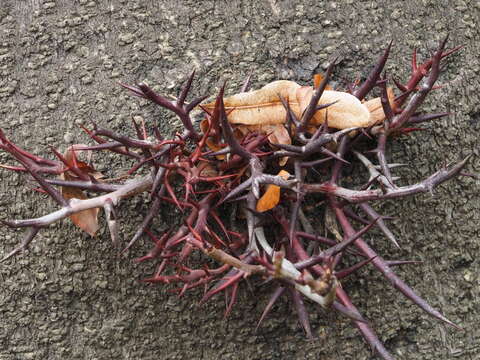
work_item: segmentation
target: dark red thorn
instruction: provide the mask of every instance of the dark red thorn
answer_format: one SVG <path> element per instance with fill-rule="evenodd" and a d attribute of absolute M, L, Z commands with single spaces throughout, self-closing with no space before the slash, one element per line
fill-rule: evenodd
<path fill-rule="evenodd" d="M 28 170 L 23 167 L 14 166 L 8 165 L 0 164 L 0 168 L 2 168 L 13 171 L 20 172 L 28 172 L 26 171 Z"/>
<path fill-rule="evenodd" d="M 238 282 L 234 284 L 233 283 L 230 295 L 230 300 L 228 305 L 224 314 L 224 318 L 226 318 L 230 315 L 234 305 L 236 302 L 238 296 L 238 292 L 239 284 Z"/>
<path fill-rule="evenodd" d="M 308 124 L 316 112 L 316 110 L 319 101 L 330 79 L 330 77 L 337 60 L 336 57 L 329 65 L 320 84 L 319 84 L 318 88 L 314 89 L 314 93 L 308 105 L 304 111 L 300 120 L 300 123 L 297 129 L 297 134 L 302 135 L 305 131 Z"/>
<path fill-rule="evenodd" d="M 149 86 L 144 83 L 139 83 L 138 87 L 143 93 L 147 99 L 164 108 L 171 111 L 177 115 L 181 121 L 189 137 L 197 140 L 200 139 L 200 136 L 195 129 L 190 118 L 189 113 L 201 100 L 195 105 L 191 103 L 187 106 L 179 106 L 166 98 L 155 93 Z"/>
<path fill-rule="evenodd" d="M 31 164 L 32 160 L 28 159 L 24 160 L 20 158 L 17 158 L 27 170 L 30 174 L 38 183 L 44 191 L 46 191 L 51 198 L 59 205 L 63 207 L 68 207 L 69 201 L 63 197 L 60 191 L 59 191 L 49 184 L 43 176 L 41 176 L 35 168 L 35 164 Z"/>
<path fill-rule="evenodd" d="M 335 153 L 334 153 L 326 148 L 322 148 L 320 152 L 324 154 L 325 155 L 327 155 L 334 159 L 339 161 L 345 164 L 350 165 L 350 164 L 351 163 L 344 159 L 340 156 Z"/>
<path fill-rule="evenodd" d="M 274 291 L 271 296 L 259 320 L 256 326 L 255 331 L 259 331 L 258 330 L 259 327 L 270 311 L 275 303 L 283 293 L 285 290 L 285 288 L 281 286 L 278 286 Z"/>
<path fill-rule="evenodd" d="M 392 79 L 394 83 L 397 87 L 402 93 L 406 93 L 409 92 L 407 87 L 399 82 L 395 77 L 392 77 Z"/>
<path fill-rule="evenodd" d="M 208 98 L 208 95 L 203 95 L 205 96 L 201 96 L 194 99 L 185 107 L 186 112 L 188 113 L 192 111 L 195 107 L 199 106 L 199 104 L 207 98 Z"/>
<path fill-rule="evenodd" d="M 459 171 L 459 175 L 464 177 L 468 177 L 476 179 L 480 178 L 480 175 L 479 174 L 469 173 L 461 171 L 460 173 Z"/>
<path fill-rule="evenodd" d="M 399 278 L 378 254 L 360 238 L 353 244 L 369 258 L 373 258 L 372 263 L 390 282 L 392 285 L 423 310 L 432 316 L 460 330 L 461 328 L 448 319 L 435 309 L 413 291 L 403 280 Z M 352 234 L 354 231 L 344 213 L 340 208 L 334 208 L 338 220 L 343 229 L 346 234 Z"/>
<path fill-rule="evenodd" d="M 234 284 L 240 280 L 243 276 L 245 274 L 241 271 L 236 270 L 238 269 L 233 269 L 232 268 L 233 272 L 232 274 L 229 272 L 226 277 L 218 282 L 216 286 L 206 293 L 202 298 L 199 303 L 199 305 L 201 305 L 208 301 L 208 300 L 216 294 L 224 290 L 228 287 Z"/>
<path fill-rule="evenodd" d="M 178 202 L 182 207 L 187 208 L 195 208 L 196 206 L 196 204 L 194 203 L 189 202 L 189 203 L 181 201 L 178 201 Z M 163 196 L 159 196 L 162 200 L 168 202 L 172 204 L 176 204 L 174 200 L 168 197 Z"/>
<path fill-rule="evenodd" d="M 122 251 L 122 253 L 123 253 L 129 250 L 132 245 L 142 236 L 144 232 L 146 232 L 149 225 L 153 219 L 158 213 L 161 204 L 161 200 L 160 196 L 157 196 L 153 201 L 150 208 L 148 212 L 144 218 L 140 226 L 129 243 L 128 244 Z"/>
<path fill-rule="evenodd" d="M 337 100 L 329 103 L 323 104 L 321 104 L 316 106 L 315 111 L 318 111 L 329 107 L 337 103 L 339 101 Z M 325 131 L 323 126 L 325 124 L 321 124 L 323 125 L 319 128 L 320 129 L 320 133 L 324 133 Z M 325 120 L 328 122 L 327 116 L 325 116 Z"/>
<path fill-rule="evenodd" d="M 154 197 L 163 195 L 164 190 L 163 189 L 160 184 L 163 182 L 166 171 L 166 169 L 162 168 L 158 170 L 156 174 L 150 191 L 150 199 L 153 199 Z"/>
<path fill-rule="evenodd" d="M 367 79 L 363 82 L 361 86 L 355 90 L 354 89 L 353 95 L 359 99 L 359 100 L 363 100 L 367 93 L 371 91 L 377 82 L 382 72 L 389 55 L 393 42 L 393 40 L 391 40 L 385 51 L 379 59 L 377 63 L 367 77 Z"/>
<path fill-rule="evenodd" d="M 132 95 L 144 98 L 147 98 L 144 93 L 140 88 L 133 86 L 120 82 L 119 81 L 119 85 L 124 88 L 128 90 L 132 93 Z"/>
<path fill-rule="evenodd" d="M 248 188 L 251 184 L 252 183 L 252 179 L 250 178 L 245 181 L 232 190 L 223 198 L 218 202 L 217 206 L 218 206 L 227 201 L 228 201 Z"/>
<path fill-rule="evenodd" d="M 310 324 L 308 313 L 303 300 L 302 295 L 296 290 L 292 288 L 288 288 L 289 293 L 291 297 L 297 312 L 297 315 L 302 326 L 306 334 L 308 339 L 313 340 L 313 337 Z"/>
<path fill-rule="evenodd" d="M 389 123 L 392 119 L 394 117 L 394 113 L 391 106 L 389 101 L 387 89 L 386 82 L 382 82 L 380 85 L 381 91 L 381 103 L 386 119 L 384 123 L 384 127 L 387 128 Z M 384 75 L 384 79 L 386 80 L 386 75 Z"/>
<path fill-rule="evenodd" d="M 40 188 L 34 188 L 31 190 L 37 192 L 48 195 L 48 193 L 44 190 Z"/>
<path fill-rule="evenodd" d="M 408 90 L 399 95 L 395 97 L 394 104 L 395 112 L 397 113 L 401 113 L 402 111 L 402 109 L 400 109 L 400 104 L 403 104 L 406 99 L 410 96 L 411 93 L 415 92 L 415 89 L 410 89 L 412 90 Z"/>
<path fill-rule="evenodd" d="M 423 261 L 405 260 L 391 260 L 387 261 L 386 259 L 385 263 L 389 266 L 391 267 L 394 266 L 409 265 L 413 264 L 414 265 L 423 263 Z"/>
<path fill-rule="evenodd" d="M 307 162 L 302 162 L 301 165 L 302 168 L 310 168 L 317 165 L 321 164 L 325 162 L 333 160 L 333 158 L 331 157 L 326 157 L 328 158 L 319 159 Z"/>
<path fill-rule="evenodd" d="M 359 207 L 369 216 L 371 220 L 376 219 L 377 219 L 377 225 L 388 239 L 397 247 L 400 248 L 400 246 L 397 241 L 394 234 L 389 229 L 384 222 L 387 218 L 380 215 L 369 205 L 366 202 L 364 203 L 359 204 Z"/>
<path fill-rule="evenodd" d="M 147 137 L 143 138 L 141 130 L 139 126 L 136 121 L 135 122 L 133 115 L 131 118 L 132 123 L 136 133 L 138 139 L 143 140 Z"/>
<path fill-rule="evenodd" d="M 370 326 L 365 322 L 354 321 L 355 326 L 359 329 L 362 335 L 371 348 L 374 352 L 379 354 L 384 360 L 395 360 L 393 357 L 384 346 Z M 358 313 L 358 311 L 351 301 L 349 297 L 341 287 L 337 287 L 336 293 L 337 297 L 343 304 L 348 310 Z"/>
<path fill-rule="evenodd" d="M 39 227 L 31 227 L 27 232 L 24 237 L 20 245 L 15 248 L 9 253 L 0 260 L 0 263 L 5 261 L 14 256 L 18 253 L 27 249 L 29 246 L 31 242 L 40 229 Z M 7 221 L 2 221 L 0 222 L 6 225 L 9 226 L 9 222 Z"/>
<path fill-rule="evenodd" d="M 220 246 L 226 248 L 228 248 L 228 244 L 223 241 L 217 234 L 208 227 L 206 227 L 205 231 L 210 235 L 217 244 L 213 244 L 216 246 Z"/>
<path fill-rule="evenodd" d="M 219 116 L 223 134 L 225 141 L 229 146 L 232 153 L 236 154 L 247 160 L 253 158 L 252 154 L 239 144 L 234 135 L 231 127 L 227 119 L 227 115 L 225 109 L 223 98 L 224 93 L 225 83 L 224 83 L 220 90 L 215 105 L 216 108 L 218 103 L 219 112 Z"/>
<path fill-rule="evenodd" d="M 364 224 L 369 224 L 369 221 L 366 219 L 360 216 L 350 209 L 346 207 L 344 207 L 343 210 L 346 215 L 350 218 L 356 221 L 360 222 Z"/>
<path fill-rule="evenodd" d="M 418 65 L 417 64 L 417 53 L 415 47 L 413 50 L 412 58 L 411 62 L 412 72 L 416 72 L 417 70 Z"/>
<path fill-rule="evenodd" d="M 159 126 L 154 125 L 153 128 L 154 135 L 156 139 L 160 141 L 164 140 L 164 138 L 160 132 L 159 128 L 157 127 Z"/>
<path fill-rule="evenodd" d="M 332 307 L 343 315 L 347 317 L 351 320 L 353 321 L 357 321 L 363 323 L 367 323 L 367 321 L 357 310 L 349 309 L 337 301 L 333 301 Z"/>
<path fill-rule="evenodd" d="M 175 194 L 175 193 L 168 180 L 170 170 L 167 170 L 167 171 L 164 177 L 164 185 L 166 189 L 166 190 L 177 207 L 182 213 L 183 211 L 183 209 L 180 204 L 178 199 Z"/>
<path fill-rule="evenodd" d="M 79 125 L 82 130 L 86 132 L 88 136 L 98 143 L 101 144 L 106 143 L 107 141 L 99 136 L 95 134 L 95 132 L 90 130 L 84 126 L 83 125 Z M 96 125 L 97 124 L 93 123 L 94 128 L 96 129 Z"/>
<path fill-rule="evenodd" d="M 195 70 L 193 70 L 190 75 L 188 79 L 182 89 L 176 103 L 178 107 L 182 107 L 184 104 L 186 98 L 191 87 L 191 85 L 195 75 Z"/>
<path fill-rule="evenodd" d="M 140 155 L 130 151 L 122 144 L 118 142 L 122 146 L 105 145 L 106 148 L 113 152 L 131 157 L 131 158 L 140 159 L 141 157 Z M 85 131 L 87 135 L 99 144 L 116 144 L 117 142 L 108 142 L 104 139 L 97 135 L 92 131 L 88 129 L 82 125 L 80 125 L 80 128 Z M 80 147 L 76 150 L 97 150 L 97 149 L 101 150 L 103 148 L 100 146 L 96 147 L 94 146 L 90 147 Z M 93 123 L 95 130 L 96 128 L 95 123 Z"/>
<path fill-rule="evenodd" d="M 82 180 L 86 181 L 90 181 L 90 179 L 88 175 L 87 175 L 78 168 L 78 165 L 75 153 L 75 150 L 72 149 L 72 158 L 73 164 L 69 164 L 69 163 L 65 157 L 61 154 L 52 146 L 50 146 L 51 151 L 52 151 L 57 158 L 68 168 L 63 171 L 70 171 L 74 173 L 76 175 Z"/>
<path fill-rule="evenodd" d="M 216 212 L 212 210 L 211 212 L 210 210 L 210 215 L 215 221 L 218 225 L 226 237 L 229 243 L 231 240 L 229 232 L 225 226 Z"/>
<path fill-rule="evenodd" d="M 247 92 L 250 88 L 251 83 L 251 79 L 253 75 L 253 69 L 252 69 L 247 77 L 244 82 L 242 87 L 241 88 L 240 92 Z"/>
<path fill-rule="evenodd" d="M 444 112 L 442 113 L 428 114 L 412 116 L 408 121 L 408 124 L 416 124 L 425 122 L 438 119 L 447 116 L 451 115 L 450 114 L 449 112 Z"/>
<path fill-rule="evenodd" d="M 335 272 L 335 277 L 340 280 L 356 272 L 371 262 L 375 258 L 369 258 L 371 259 L 366 259 L 348 268 L 340 270 Z"/>
<path fill-rule="evenodd" d="M 396 132 L 401 133 L 399 134 L 407 135 L 413 132 L 418 131 L 424 131 L 428 130 L 426 128 L 412 127 L 404 127 L 402 128 L 397 130 Z"/>
<path fill-rule="evenodd" d="M 285 125 L 290 136 L 290 137 L 294 136 L 292 127 L 294 126 L 297 127 L 301 124 L 294 112 L 291 110 L 289 102 L 285 99 L 279 94 L 277 94 L 286 112 L 286 120 Z"/>
<path fill-rule="evenodd" d="M 157 257 L 162 252 L 167 241 L 170 235 L 171 231 L 169 231 L 164 234 L 161 237 L 158 241 L 155 241 L 155 243 L 154 247 L 150 250 L 148 254 L 142 257 L 135 259 L 134 260 L 135 263 L 144 262 L 142 261 L 150 260 Z M 128 245 L 127 248 L 123 251 L 122 252 L 126 251 L 129 247 Z M 157 271 L 158 275 L 156 275 L 157 277 L 161 273 Z"/>
<path fill-rule="evenodd" d="M 31 160 L 35 163 L 38 164 L 46 165 L 54 167 L 58 165 L 57 162 L 37 156 L 21 148 L 8 139 L 2 130 L 0 128 L 0 147 L 11 154 L 16 157 L 16 153 Z M 6 144 L 2 146 L 2 142 Z"/>
<path fill-rule="evenodd" d="M 324 237 L 317 235 L 315 235 L 300 231 L 297 231 L 296 234 L 297 236 L 310 240 L 316 241 L 329 246 L 334 246 L 337 244 L 338 244 L 335 240 Z"/>
<path fill-rule="evenodd" d="M 315 256 L 312 256 L 306 260 L 301 261 L 294 264 L 297 269 L 300 270 L 310 267 L 320 262 L 333 257 L 337 254 L 343 252 L 347 247 L 353 243 L 367 232 L 376 224 L 380 217 L 378 217 L 371 222 L 360 230 L 348 236 L 348 238 Z"/>

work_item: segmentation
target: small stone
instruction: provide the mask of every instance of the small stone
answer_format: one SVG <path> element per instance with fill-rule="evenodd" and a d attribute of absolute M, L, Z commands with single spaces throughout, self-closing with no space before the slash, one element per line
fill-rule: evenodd
<path fill-rule="evenodd" d="M 69 132 L 66 132 L 64 136 L 64 141 L 67 143 L 72 143 L 73 139 L 73 134 Z"/>
<path fill-rule="evenodd" d="M 71 268 L 73 272 L 74 271 L 82 271 L 84 268 L 84 264 L 80 263 L 76 263 L 74 264 L 73 264 Z"/>
<path fill-rule="evenodd" d="M 62 290 L 63 293 L 69 293 L 73 291 L 73 287 L 71 285 L 67 285 L 63 287 Z"/>
<path fill-rule="evenodd" d="M 123 45 L 130 44 L 132 43 L 134 39 L 134 35 L 131 33 L 126 33 L 128 34 L 123 34 L 119 36 L 119 45 Z"/>
<path fill-rule="evenodd" d="M 41 281 L 45 281 L 46 277 L 47 279 L 47 274 L 45 273 L 36 273 L 36 278 Z"/>
<path fill-rule="evenodd" d="M 465 280 L 465 281 L 470 282 L 472 282 L 474 279 L 474 275 L 471 271 L 467 270 L 466 270 L 463 276 Z"/>
<path fill-rule="evenodd" d="M 93 79 L 92 76 L 88 75 L 84 75 L 81 79 L 81 82 L 84 84 L 88 84 L 92 83 Z"/>

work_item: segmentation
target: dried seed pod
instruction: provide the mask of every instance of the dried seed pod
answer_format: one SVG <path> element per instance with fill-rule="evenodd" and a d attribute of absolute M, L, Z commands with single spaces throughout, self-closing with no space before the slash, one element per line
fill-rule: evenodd
<path fill-rule="evenodd" d="M 307 107 L 313 95 L 313 87 L 301 86 L 293 81 L 279 80 L 268 84 L 257 90 L 237 94 L 224 99 L 225 107 L 228 113 L 228 120 L 231 124 L 251 126 L 262 126 L 282 124 L 286 122 L 286 111 L 279 97 L 285 98 L 292 110 L 299 119 Z M 367 127 L 382 118 L 382 113 L 380 99 L 364 104 L 354 96 L 348 93 L 334 90 L 325 90 L 317 105 L 333 104 L 327 108 L 319 110 L 315 113 L 311 125 L 318 126 L 327 120 L 330 127 L 340 129 L 344 129 L 352 127 Z M 214 103 L 202 105 L 211 111 L 214 107 Z M 374 117 L 371 112 L 376 111 Z"/>

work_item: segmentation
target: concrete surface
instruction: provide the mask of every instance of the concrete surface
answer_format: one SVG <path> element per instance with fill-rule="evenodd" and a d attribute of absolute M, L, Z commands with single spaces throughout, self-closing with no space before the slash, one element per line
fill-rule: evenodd
<path fill-rule="evenodd" d="M 15 141 L 40 154 L 47 154 L 47 145 L 65 145 L 87 141 L 77 126 L 94 120 L 106 127 L 131 132 L 129 119 L 134 114 L 159 123 L 165 131 L 173 131 L 179 124 L 157 108 L 129 96 L 116 82 L 146 81 L 161 92 L 176 95 L 178 82 L 196 67 L 195 94 L 214 91 L 221 80 L 228 80 L 230 92 L 237 90 L 250 69 L 254 71 L 254 87 L 281 77 L 305 82 L 335 54 L 344 56 L 334 77 L 351 80 L 365 73 L 391 39 L 396 40 L 387 70 L 404 80 L 408 71 L 411 51 L 416 46 L 424 56 L 448 31 L 451 45 L 465 44 L 465 48 L 448 62 L 440 82 L 445 85 L 423 109 L 452 112 L 451 116 L 428 126 L 428 131 L 397 140 L 389 156 L 412 166 L 400 172 L 405 181 L 415 181 L 433 172 L 445 161 L 454 161 L 471 152 L 477 155 L 467 169 L 479 172 L 480 94 L 480 4 L 477 0 L 385 1 L 198 1 L 108 0 L 91 1 L 1 0 L 0 13 L 0 125 Z M 315 341 L 307 341 L 287 302 L 282 302 L 258 332 L 253 331 L 269 293 L 254 286 L 245 291 L 228 321 L 223 320 L 224 301 L 219 297 L 200 309 L 196 303 L 202 294 L 194 293 L 179 299 L 159 286 L 147 286 L 137 281 L 152 271 L 147 265 L 135 266 L 130 260 L 144 252 L 149 243 L 139 244 L 129 255 L 118 258 L 104 229 L 94 240 L 65 222 L 42 231 L 29 251 L 0 265 L 0 359 L 374 359 L 360 335 L 347 320 L 311 307 Z M 405 201 L 382 204 L 383 213 L 398 216 L 392 225 L 403 247 L 397 251 L 380 236 L 369 239 L 388 258 L 408 258 L 425 261 L 422 265 L 405 267 L 398 272 L 423 297 L 466 330 L 456 331 L 433 320 L 395 292 L 391 287 L 370 269 L 344 283 L 356 303 L 397 359 L 480 359 L 479 197 L 479 180 L 465 179 L 444 185 L 433 195 L 424 195 Z M 41 215 L 54 208 L 52 202 L 31 192 L 23 177 L 0 170 L 0 219 Z M 131 236 L 145 206 L 141 199 L 131 201 L 121 209 L 125 240 Z M 2 227 L 0 231 L 0 256 L 13 249 L 22 234 Z M 118 171 L 129 165 L 110 158 L 109 165 Z M 166 228 L 171 214 L 157 220 L 158 228 Z M 0 154 L 0 164 L 11 161 L 4 154 Z"/>

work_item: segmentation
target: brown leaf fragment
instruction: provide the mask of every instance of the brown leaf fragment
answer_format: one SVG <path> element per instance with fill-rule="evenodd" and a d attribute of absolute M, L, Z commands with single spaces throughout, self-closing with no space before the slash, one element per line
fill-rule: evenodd
<path fill-rule="evenodd" d="M 313 80 L 314 84 L 314 88 L 318 88 L 319 87 L 321 82 L 323 81 L 324 77 L 322 74 L 316 73 L 318 74 L 314 74 Z M 331 86 L 327 84 L 325 88 L 327 90 L 333 90 L 332 86 Z"/>
<path fill-rule="evenodd" d="M 292 81 L 280 80 L 268 84 L 261 89 L 237 94 L 224 99 L 225 109 L 230 112 L 228 116 L 229 122 L 233 124 L 256 125 L 284 124 L 286 120 L 286 112 L 280 100 L 279 95 L 288 101 L 292 107 L 299 106 L 295 103 L 296 95 L 296 91 L 301 86 Z M 203 105 L 206 109 L 210 110 L 214 108 L 214 103 Z"/>
<path fill-rule="evenodd" d="M 69 216 L 70 220 L 78 227 L 93 237 L 99 229 L 98 218 L 99 208 L 92 208 L 75 213 Z M 65 199 L 69 200 L 74 198 L 83 200 L 88 198 L 85 196 L 84 192 L 79 189 L 70 187 L 62 187 L 61 192 Z"/>
<path fill-rule="evenodd" d="M 78 227 L 93 237 L 99 229 L 98 218 L 99 208 L 93 208 L 78 212 L 69 216 L 70 220 Z M 77 159 L 77 154 L 83 151 L 75 150 L 75 147 L 86 146 L 82 144 L 78 144 L 72 146 L 67 149 L 64 155 L 68 165 L 70 168 L 75 167 L 84 174 L 99 180 L 104 175 L 94 169 L 88 164 Z M 83 191 L 77 188 L 62 186 L 61 191 L 62 196 L 67 200 L 74 199 L 87 199 L 87 197 Z M 66 171 L 59 176 L 63 180 L 68 180 L 77 181 L 80 179 L 71 171 Z"/>
<path fill-rule="evenodd" d="M 256 209 L 259 212 L 264 212 L 269 210 L 275 207 L 279 203 L 280 199 L 280 187 L 276 185 L 269 184 L 266 189 L 265 193 L 260 198 L 257 202 Z M 291 175 L 287 171 L 282 170 L 277 174 L 286 180 Z"/>
<path fill-rule="evenodd" d="M 255 125 L 269 125 L 284 124 L 286 120 L 286 111 L 280 100 L 280 96 L 286 100 L 294 113 L 299 119 L 308 105 L 313 94 L 313 87 L 305 86 L 303 87 L 293 81 L 279 80 L 268 84 L 261 89 L 237 94 L 224 99 L 225 107 L 229 112 L 228 121 L 232 124 Z M 368 108 L 364 105 L 354 96 L 349 93 L 331 90 L 325 90 L 318 105 L 335 103 L 327 108 L 316 112 L 311 125 L 317 126 L 323 123 L 328 115 L 328 122 L 330 127 L 341 129 L 352 127 L 367 127 L 371 122 L 371 117 Z M 208 110 L 212 110 L 215 104 L 211 103 L 202 106 Z"/>

